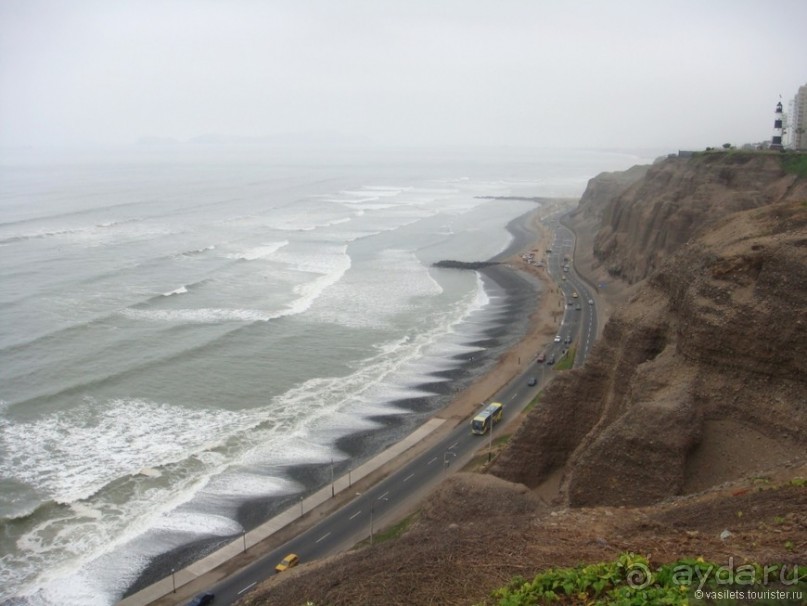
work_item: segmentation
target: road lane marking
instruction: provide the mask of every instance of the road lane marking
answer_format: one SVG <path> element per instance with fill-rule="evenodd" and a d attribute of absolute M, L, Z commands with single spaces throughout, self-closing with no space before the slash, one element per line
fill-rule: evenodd
<path fill-rule="evenodd" d="M 449 451 L 450 450 L 454 448 L 458 445 L 458 441 L 448 447 Z"/>
<path fill-rule="evenodd" d="M 315 541 L 315 543 L 318 543 L 328 537 L 331 533 L 332 532 L 327 532 L 327 533 Z"/>
<path fill-rule="evenodd" d="M 257 583 L 257 581 L 256 581 L 247 586 L 241 590 L 239 591 L 237 595 L 240 595 L 246 592 L 256 585 Z"/>
<path fill-rule="evenodd" d="M 378 497 L 378 500 L 380 500 L 384 499 L 388 496 L 389 492 L 390 491 L 386 491 L 385 493 Z"/>
<path fill-rule="evenodd" d="M 413 477 L 414 477 L 415 474 L 413 473 L 411 474 L 405 478 L 403 480 L 404 484 L 406 482 Z"/>
<path fill-rule="evenodd" d="M 349 517 L 349 520 L 353 520 L 355 518 L 359 515 L 361 514 L 361 510 L 360 510 L 356 512 L 356 513 Z"/>
<path fill-rule="evenodd" d="M 427 464 L 429 465 L 436 461 L 437 459 L 437 457 L 432 458 L 430 461 L 429 460 Z"/>

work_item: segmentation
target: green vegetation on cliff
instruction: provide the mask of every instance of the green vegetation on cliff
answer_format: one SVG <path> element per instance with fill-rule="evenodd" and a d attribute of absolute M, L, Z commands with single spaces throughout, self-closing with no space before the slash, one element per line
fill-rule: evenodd
<path fill-rule="evenodd" d="M 517 577 L 507 586 L 492 592 L 498 606 L 530 606 L 548 604 L 571 604 L 628 606 L 655 605 L 676 605 L 700 603 L 737 604 L 752 596 L 754 604 L 800 604 L 807 591 L 807 567 L 792 565 L 735 564 L 732 559 L 728 565 L 719 565 L 698 559 L 683 559 L 651 569 L 650 563 L 642 556 L 627 552 L 614 561 L 576 567 L 551 569 L 536 576 L 531 582 Z"/>
<path fill-rule="evenodd" d="M 807 154 L 799 153 L 800 154 L 787 155 L 783 156 L 782 160 L 783 168 L 788 174 L 794 174 L 800 177 L 807 177 Z"/>

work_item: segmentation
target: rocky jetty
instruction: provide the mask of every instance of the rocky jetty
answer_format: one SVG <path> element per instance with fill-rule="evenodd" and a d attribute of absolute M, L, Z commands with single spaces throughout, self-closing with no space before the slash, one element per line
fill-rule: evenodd
<path fill-rule="evenodd" d="M 471 270 L 479 270 L 500 264 L 499 262 L 491 261 L 487 261 L 467 262 L 451 260 L 442 260 L 433 264 L 434 267 L 454 269 Z"/>

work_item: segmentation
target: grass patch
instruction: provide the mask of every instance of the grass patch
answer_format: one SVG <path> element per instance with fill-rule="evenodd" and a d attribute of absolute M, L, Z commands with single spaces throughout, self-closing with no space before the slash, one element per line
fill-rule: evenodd
<path fill-rule="evenodd" d="M 463 472 L 476 473 L 480 473 L 484 468 L 487 464 L 488 456 L 486 452 L 484 455 L 477 455 L 472 458 L 461 470 Z"/>
<path fill-rule="evenodd" d="M 374 542 L 379 543 L 399 538 L 408 528 L 414 520 L 417 514 L 413 514 L 408 516 L 399 522 L 374 534 Z"/>
<path fill-rule="evenodd" d="M 787 173 L 796 175 L 800 177 L 807 177 L 807 154 L 799 153 L 794 153 L 792 154 L 785 154 L 782 158 L 782 164 L 783 170 Z"/>
<path fill-rule="evenodd" d="M 411 524 L 417 518 L 418 512 L 415 512 L 393 525 L 382 529 L 376 529 L 373 535 L 373 544 L 376 544 L 397 539 L 404 534 Z M 369 537 L 356 544 L 354 548 L 371 546 Z"/>
<path fill-rule="evenodd" d="M 528 405 L 524 408 L 523 413 L 527 413 L 533 408 L 538 405 L 542 396 L 543 392 L 543 390 L 539 392 L 538 393 Z"/>
<path fill-rule="evenodd" d="M 555 370 L 559 371 L 566 370 L 573 368 L 576 352 L 576 348 L 572 347 L 567 353 L 560 361 L 555 364 Z"/>
<path fill-rule="evenodd" d="M 509 434 L 505 434 L 493 440 L 494 448 L 502 446 L 508 443 L 511 437 L 511 435 Z"/>
<path fill-rule="evenodd" d="M 479 450 L 481 453 L 474 456 L 462 469 L 463 472 L 480 473 L 486 472 L 488 465 L 495 460 L 504 446 L 508 443 L 513 434 L 505 434 L 494 438 L 492 451 L 489 450 L 489 435 L 481 436 L 484 440 L 484 444 L 481 444 Z"/>

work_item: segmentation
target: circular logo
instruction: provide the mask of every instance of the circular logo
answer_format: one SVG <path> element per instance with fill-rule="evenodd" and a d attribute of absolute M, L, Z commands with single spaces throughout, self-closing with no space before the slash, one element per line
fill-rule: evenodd
<path fill-rule="evenodd" d="M 626 577 L 627 583 L 631 588 L 640 590 L 649 586 L 652 581 L 652 575 L 648 567 L 644 564 L 640 562 L 636 562 L 631 565 L 627 572 Z"/>

